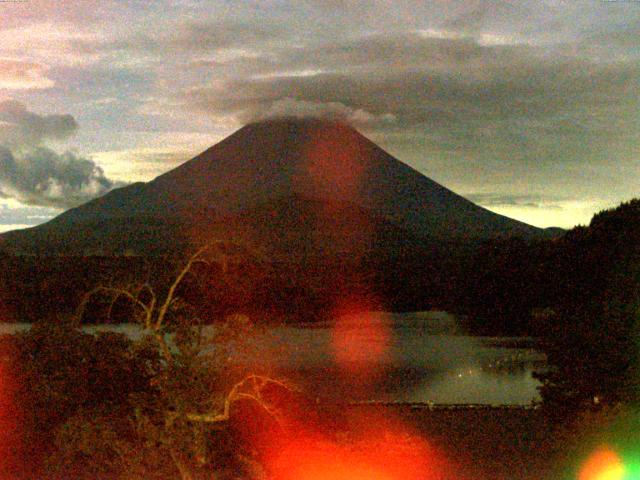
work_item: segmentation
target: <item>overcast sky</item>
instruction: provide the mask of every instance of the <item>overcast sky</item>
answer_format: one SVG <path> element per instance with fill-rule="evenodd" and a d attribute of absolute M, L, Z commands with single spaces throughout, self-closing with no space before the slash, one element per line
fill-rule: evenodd
<path fill-rule="evenodd" d="M 0 2 L 0 231 L 43 222 L 65 209 L 132 181 L 149 180 L 199 153 L 251 120 L 277 115 L 326 115 L 344 118 L 389 152 L 436 181 L 483 206 L 534 225 L 567 227 L 587 223 L 594 212 L 640 195 L 640 0 L 399 1 L 333 0 L 266 1 L 87 1 L 67 2 L 27 0 L 23 2 Z"/>

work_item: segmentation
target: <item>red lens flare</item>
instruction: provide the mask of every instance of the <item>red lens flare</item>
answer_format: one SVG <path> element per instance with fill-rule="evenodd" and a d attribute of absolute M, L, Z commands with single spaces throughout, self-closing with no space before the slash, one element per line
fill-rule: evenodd
<path fill-rule="evenodd" d="M 591 455 L 581 468 L 578 476 L 578 480 L 625 480 L 625 469 L 622 460 L 617 453 L 607 447 L 602 447 Z"/>
<path fill-rule="evenodd" d="M 444 453 L 415 433 L 401 420 L 387 410 L 347 408 L 340 411 L 338 423 L 332 416 L 322 417 L 322 409 L 310 404 L 303 405 L 296 415 L 291 415 L 292 409 L 285 409 L 285 414 L 290 413 L 282 422 L 283 428 L 261 429 L 248 433 L 261 456 L 267 479 L 272 480 L 423 480 L 453 478 L 459 480 L 463 478 Z M 372 376 L 382 371 L 384 360 L 389 353 L 391 338 L 389 320 L 385 314 L 369 310 L 371 303 L 354 297 L 333 310 L 337 319 L 331 333 L 334 358 L 343 371 L 345 378 L 355 387 L 372 388 Z M 345 431 L 344 438 L 329 432 Z M 241 419 L 245 429 L 249 423 Z"/>
<path fill-rule="evenodd" d="M 358 147 L 359 143 L 354 138 L 352 142 L 345 142 L 345 136 L 340 127 L 336 127 L 318 131 L 313 142 L 307 145 L 303 152 L 303 162 L 300 183 L 311 185 L 321 197 L 348 200 L 358 197 L 365 170 L 365 160 Z"/>
<path fill-rule="evenodd" d="M 271 468 L 273 480 L 330 480 L 355 479 L 392 480 L 389 476 L 374 465 L 370 464 L 361 452 L 351 452 L 346 448 L 327 442 L 317 442 L 305 445 L 301 442 L 296 442 L 286 446 L 275 459 Z"/>
<path fill-rule="evenodd" d="M 310 198 L 321 201 L 311 216 L 309 223 L 318 232 L 311 232 L 307 240 L 325 253 L 342 254 L 346 252 L 352 257 L 347 261 L 356 261 L 372 247 L 375 240 L 375 233 L 371 218 L 359 208 L 355 207 L 366 193 L 367 178 L 370 159 L 367 153 L 362 151 L 362 140 L 350 129 L 339 123 L 321 123 L 314 127 L 309 139 L 300 149 L 300 158 L 292 180 L 295 190 Z"/>
<path fill-rule="evenodd" d="M 16 462 L 17 451 L 19 447 L 18 428 L 18 418 L 13 399 L 14 393 L 14 386 L 12 376 L 8 370 L 6 361 L 0 356 L 0 474 L 3 479 L 7 479 L 14 478 L 11 473 Z"/>
<path fill-rule="evenodd" d="M 446 472 L 446 464 L 441 455 L 422 440 L 407 434 L 391 434 L 387 432 L 375 438 L 367 438 L 341 443 L 320 438 L 312 438 L 299 437 L 286 441 L 266 462 L 270 480 L 415 480 L 442 479 Z"/>
<path fill-rule="evenodd" d="M 362 311 L 358 313 L 341 314 L 337 317 L 331 333 L 331 347 L 334 358 L 339 367 L 347 374 L 355 374 L 359 376 L 369 377 L 382 370 L 384 366 L 384 360 L 388 357 L 391 338 L 389 320 L 383 312 Z"/>

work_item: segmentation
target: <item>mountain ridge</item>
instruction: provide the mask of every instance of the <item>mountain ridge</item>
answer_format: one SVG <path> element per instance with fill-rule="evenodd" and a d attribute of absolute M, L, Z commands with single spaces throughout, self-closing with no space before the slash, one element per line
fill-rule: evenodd
<path fill-rule="evenodd" d="M 4 250 L 21 253 L 50 252 L 72 252 L 73 237 L 83 233 L 88 236 L 84 251 L 109 250 L 113 255 L 128 249 L 147 251 L 153 242 L 166 243 L 164 236 L 193 231 L 194 236 L 207 236 L 200 226 L 204 223 L 223 222 L 231 218 L 250 218 L 252 209 L 269 209 L 269 204 L 279 205 L 284 199 L 305 199 L 317 203 L 318 213 L 315 226 L 321 230 L 333 222 L 331 204 L 351 205 L 370 216 L 372 225 L 388 222 L 413 237 L 432 241 L 445 240 L 478 240 L 506 235 L 517 235 L 534 238 L 547 236 L 544 230 L 494 213 L 477 205 L 425 176 L 395 158 L 351 127 L 339 121 L 285 118 L 250 123 L 190 160 L 146 183 L 139 182 L 114 190 L 99 198 L 65 212 L 45 224 L 22 231 L 9 232 L 0 236 Z M 144 228 L 145 223 L 158 224 L 157 232 L 150 229 L 142 236 L 127 232 L 131 239 L 118 237 L 116 224 L 121 223 L 130 218 L 132 228 Z M 364 213 L 353 217 L 353 233 L 361 230 L 369 221 Z M 349 234 L 348 228 L 341 228 L 339 232 L 325 232 L 328 240 Z M 269 229 L 263 216 L 254 222 L 257 230 Z M 57 239 L 54 244 L 46 245 L 50 236 Z M 113 231 L 100 237 L 100 229 Z"/>

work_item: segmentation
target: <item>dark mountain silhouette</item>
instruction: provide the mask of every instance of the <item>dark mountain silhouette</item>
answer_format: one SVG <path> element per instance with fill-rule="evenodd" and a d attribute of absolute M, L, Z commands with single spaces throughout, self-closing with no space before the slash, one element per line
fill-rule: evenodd
<path fill-rule="evenodd" d="M 6 233 L 0 237 L 3 250 L 14 253 L 84 255 L 90 254 L 155 253 L 203 242 L 212 237 L 237 239 L 282 258 L 358 255 L 374 250 L 385 255 L 432 246 L 442 242 L 463 242 L 503 236 L 543 237 L 553 234 L 494 213 L 478 206 L 431 180 L 393 157 L 350 127 L 339 122 L 313 119 L 278 119 L 249 124 L 191 160 L 147 183 L 138 183 L 114 190 L 102 197 L 65 212 L 47 223 L 30 229 Z"/>

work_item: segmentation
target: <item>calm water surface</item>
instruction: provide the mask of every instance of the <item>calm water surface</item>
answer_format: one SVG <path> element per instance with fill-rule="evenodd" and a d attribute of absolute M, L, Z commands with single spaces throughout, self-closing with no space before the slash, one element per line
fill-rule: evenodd
<path fill-rule="evenodd" d="M 345 367 L 345 363 L 336 359 L 336 333 L 330 326 L 286 326 L 270 327 L 254 338 L 254 358 L 240 358 L 240 362 L 254 364 L 272 374 L 290 378 L 305 391 L 320 401 L 368 401 L 455 404 L 525 405 L 539 399 L 537 380 L 532 377 L 532 371 L 545 365 L 545 356 L 534 348 L 535 342 L 525 339 L 465 336 L 456 331 L 455 317 L 442 312 L 387 314 L 375 316 L 381 323 L 363 327 L 355 323 L 347 328 L 347 338 L 357 362 L 359 355 L 375 354 L 375 362 L 368 364 L 366 369 Z M 121 332 L 133 338 L 141 334 L 140 328 L 130 325 L 86 327 L 86 331 L 107 330 Z M 0 324 L 0 333 L 10 333 L 28 328 L 27 324 Z"/>
<path fill-rule="evenodd" d="M 475 337 L 442 332 L 453 328 L 443 328 L 416 314 L 394 315 L 383 336 L 375 329 L 354 327 L 349 333 L 349 339 L 362 351 L 383 352 L 373 366 L 360 375 L 358 369 L 344 368 L 335 358 L 335 333 L 329 328 L 281 327 L 270 329 L 260 343 L 261 358 L 276 371 L 294 379 L 321 400 L 338 401 L 367 401 L 458 404 L 526 405 L 540 398 L 537 389 L 539 382 L 532 377 L 532 372 L 546 365 L 544 355 L 534 348 L 535 343 L 531 339 L 513 338 Z"/>

